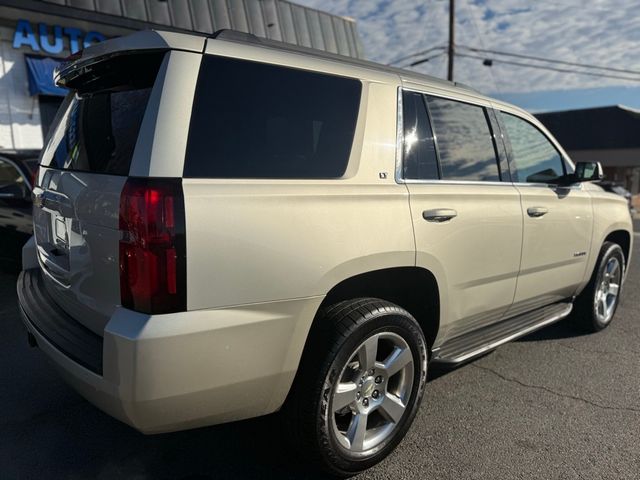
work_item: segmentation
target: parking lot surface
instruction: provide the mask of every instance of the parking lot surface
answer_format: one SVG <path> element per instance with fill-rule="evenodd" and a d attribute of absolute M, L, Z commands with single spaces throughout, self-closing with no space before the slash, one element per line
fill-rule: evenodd
<path fill-rule="evenodd" d="M 452 371 L 431 371 L 426 396 L 412 429 L 394 454 L 360 478 L 517 479 L 640 479 L 640 254 L 635 255 L 614 324 L 603 332 L 587 336 L 577 332 L 565 321 L 500 348 L 491 354 Z M 19 318 L 15 289 L 15 275 L 0 272 L 0 478 L 7 479 L 20 478 L 179 479 L 232 478 L 323 478 L 290 456 L 281 445 L 274 416 L 226 425 L 158 436 L 144 436 L 95 409 L 63 382 L 41 352 L 29 347 Z"/>

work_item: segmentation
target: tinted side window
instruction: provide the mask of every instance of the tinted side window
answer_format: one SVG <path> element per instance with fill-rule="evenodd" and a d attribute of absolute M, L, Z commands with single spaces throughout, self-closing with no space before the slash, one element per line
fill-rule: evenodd
<path fill-rule="evenodd" d="M 357 80 L 255 62 L 205 55 L 201 67 L 194 103 L 184 173 L 184 177 L 209 178 L 336 178 L 344 175 L 350 154 L 358 114 L 362 83 Z"/>
<path fill-rule="evenodd" d="M 403 92 L 402 104 L 403 108 L 403 127 L 404 131 L 403 148 L 403 179 L 439 179 L 437 160 L 433 135 L 430 124 L 423 95 L 415 92 Z"/>
<path fill-rule="evenodd" d="M 533 183 L 547 183 L 555 180 L 564 174 L 562 158 L 560 154 L 543 133 L 534 126 L 524 120 L 510 114 L 500 113 L 511 145 L 515 167 L 515 181 Z"/>
<path fill-rule="evenodd" d="M 483 181 L 500 181 L 497 157 L 485 109 L 481 107 L 451 100 L 434 97 L 428 97 L 428 103 L 439 152 L 442 178 L 450 180 Z"/>

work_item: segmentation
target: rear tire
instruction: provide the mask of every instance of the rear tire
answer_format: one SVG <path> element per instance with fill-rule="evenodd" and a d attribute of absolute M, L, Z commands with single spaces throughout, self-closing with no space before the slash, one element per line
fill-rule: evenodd
<path fill-rule="evenodd" d="M 617 244 L 612 242 L 605 242 L 602 247 L 593 273 L 589 283 L 576 299 L 572 316 L 574 324 L 579 328 L 588 332 L 597 332 L 607 327 L 612 321 L 619 302 L 622 289 L 622 283 L 626 266 L 624 254 L 621 247 Z"/>
<path fill-rule="evenodd" d="M 326 309 L 310 336 L 310 342 L 306 348 L 290 395 L 284 409 L 290 438 L 301 454 L 333 476 L 349 476 L 372 467 L 392 452 L 407 432 L 415 416 L 424 392 L 427 369 L 427 346 L 422 330 L 414 318 L 404 309 L 385 301 L 366 298 L 341 302 Z"/>

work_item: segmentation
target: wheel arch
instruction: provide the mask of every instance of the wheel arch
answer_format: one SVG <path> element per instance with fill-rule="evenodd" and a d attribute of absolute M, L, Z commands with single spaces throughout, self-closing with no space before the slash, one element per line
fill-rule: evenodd
<path fill-rule="evenodd" d="M 618 244 L 622 248 L 625 259 L 625 262 L 628 266 L 629 260 L 631 245 L 631 237 L 630 233 L 626 230 L 614 230 L 608 234 L 605 238 L 603 243 L 609 241 Z"/>
<path fill-rule="evenodd" d="M 341 301 L 355 298 L 368 297 L 381 299 L 395 304 L 405 309 L 417 320 L 423 331 L 429 347 L 433 345 L 439 330 L 441 305 L 440 298 L 440 290 L 436 278 L 432 272 L 422 267 L 405 266 L 399 267 L 385 268 L 361 273 L 347 278 L 334 285 L 328 292 L 317 311 L 310 329 L 308 340 L 313 336 L 314 328 L 321 322 L 322 314 L 325 308 Z"/>

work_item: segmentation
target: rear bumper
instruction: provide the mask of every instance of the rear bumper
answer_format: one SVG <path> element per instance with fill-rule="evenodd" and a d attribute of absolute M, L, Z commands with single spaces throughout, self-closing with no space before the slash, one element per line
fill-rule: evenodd
<path fill-rule="evenodd" d="M 145 433 L 158 433 L 215 424 L 263 415 L 275 411 L 282 405 L 291 385 L 312 319 L 322 299 L 318 297 L 253 305 L 152 316 L 117 308 L 105 329 L 102 344 L 102 375 L 79 363 L 76 356 L 65 350 L 39 326 L 43 323 L 42 318 L 32 318 L 35 311 L 23 291 L 19 294 L 24 324 L 37 340 L 39 346 L 51 359 L 68 383 L 86 398 L 107 413 Z M 46 306 L 41 306 L 38 316 L 44 315 Z M 18 288 L 25 288 L 24 281 Z"/>
<path fill-rule="evenodd" d="M 46 289 L 43 277 L 38 269 L 30 269 L 20 273 L 17 284 L 17 291 L 23 318 L 28 321 L 30 327 L 36 331 L 58 350 L 76 362 L 94 373 L 101 375 L 103 367 L 103 338 L 82 325 L 68 314 L 54 301 L 52 296 Z"/>

